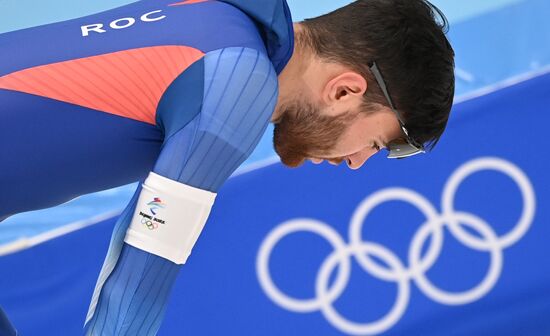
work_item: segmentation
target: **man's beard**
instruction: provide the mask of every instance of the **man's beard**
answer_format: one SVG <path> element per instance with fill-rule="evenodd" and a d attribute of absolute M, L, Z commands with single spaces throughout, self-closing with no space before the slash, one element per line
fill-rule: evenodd
<path fill-rule="evenodd" d="M 337 116 L 326 116 L 321 114 L 321 111 L 312 104 L 298 101 L 287 104 L 282 104 L 279 108 L 283 111 L 281 117 L 274 127 L 274 133 L 273 140 L 275 150 L 279 156 L 283 164 L 289 167 L 295 168 L 301 166 L 307 158 L 312 158 L 312 153 L 327 153 L 334 149 L 338 141 L 355 117 L 353 113 L 347 112 Z M 339 164 L 343 159 L 342 157 L 331 160 Z"/>

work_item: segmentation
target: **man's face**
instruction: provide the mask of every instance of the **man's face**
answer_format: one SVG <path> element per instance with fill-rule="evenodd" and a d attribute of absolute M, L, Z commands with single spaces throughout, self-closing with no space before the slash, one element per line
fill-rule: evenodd
<path fill-rule="evenodd" d="M 312 103 L 296 99 L 294 101 L 282 103 L 278 107 L 278 120 L 275 120 L 274 138 L 273 138 L 275 150 L 284 164 L 290 167 L 300 167 L 308 158 L 315 163 L 321 163 L 325 158 L 331 163 L 337 165 L 345 161 L 351 169 L 358 169 L 373 155 L 377 153 L 388 142 L 401 136 L 399 124 L 393 112 L 384 109 L 371 113 L 359 112 L 359 105 L 354 109 L 343 109 L 335 113 L 330 113 Z"/>
<path fill-rule="evenodd" d="M 290 167 L 300 167 L 307 159 L 320 164 L 325 158 L 334 165 L 345 161 L 351 169 L 357 169 L 363 165 L 366 160 L 383 148 L 385 144 L 402 136 L 398 120 L 395 115 L 389 108 L 380 106 L 376 112 L 366 113 L 362 107 L 369 84 L 363 76 L 347 65 L 320 58 L 303 43 L 295 43 L 295 50 L 288 64 L 279 76 L 279 95 L 277 105 L 271 120 L 275 125 L 273 142 L 275 149 L 284 164 Z M 301 32 L 302 28 L 297 24 L 294 31 Z M 296 41 L 300 41 L 300 33 Z"/>

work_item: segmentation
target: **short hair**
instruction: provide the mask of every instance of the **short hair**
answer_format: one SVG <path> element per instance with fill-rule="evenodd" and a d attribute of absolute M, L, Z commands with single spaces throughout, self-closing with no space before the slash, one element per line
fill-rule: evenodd
<path fill-rule="evenodd" d="M 317 56 L 324 60 L 343 64 L 363 75 L 369 84 L 364 97 L 363 109 L 368 112 L 389 105 L 369 68 L 370 63 L 375 61 L 383 76 L 390 96 L 396 109 L 403 115 L 405 125 L 411 137 L 431 150 L 438 142 L 446 127 L 453 101 L 455 85 L 454 70 L 454 52 L 445 35 L 448 30 L 448 21 L 440 10 L 426 0 L 359 0 L 325 15 L 302 22 L 305 29 L 298 42 L 308 45 Z"/>

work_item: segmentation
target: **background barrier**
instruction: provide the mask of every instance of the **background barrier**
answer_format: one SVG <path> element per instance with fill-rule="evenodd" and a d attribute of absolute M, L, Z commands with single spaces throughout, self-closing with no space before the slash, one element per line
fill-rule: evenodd
<path fill-rule="evenodd" d="M 550 199 L 546 134 L 550 116 L 550 23 L 543 22 L 550 5 L 542 0 L 512 1 L 471 18 L 460 18 L 452 27 L 450 38 L 457 52 L 457 97 L 447 132 L 432 154 L 396 161 L 374 156 L 359 172 L 343 167 L 309 164 L 293 171 L 277 163 L 251 170 L 252 160 L 222 188 L 205 229 L 176 284 L 160 335 L 344 335 L 550 335 L 550 266 L 547 260 L 550 255 L 550 214 L 547 209 Z M 96 194 L 55 209 L 14 216 L 0 225 L 0 303 L 23 335 L 79 335 L 118 210 L 132 186 Z M 270 157 L 267 135 L 254 159 Z"/>

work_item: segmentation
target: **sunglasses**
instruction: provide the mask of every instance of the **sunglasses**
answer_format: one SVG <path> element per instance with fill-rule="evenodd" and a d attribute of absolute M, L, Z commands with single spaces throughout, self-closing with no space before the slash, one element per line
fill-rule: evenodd
<path fill-rule="evenodd" d="M 392 110 L 396 115 L 403 133 L 404 137 L 390 142 L 387 144 L 388 158 L 396 159 L 400 159 L 416 155 L 416 154 L 425 153 L 424 145 L 420 144 L 410 137 L 408 132 L 404 124 L 401 114 L 395 109 L 386 87 L 386 85 L 381 73 L 375 62 L 372 63 L 369 68 L 386 98 Z"/>

